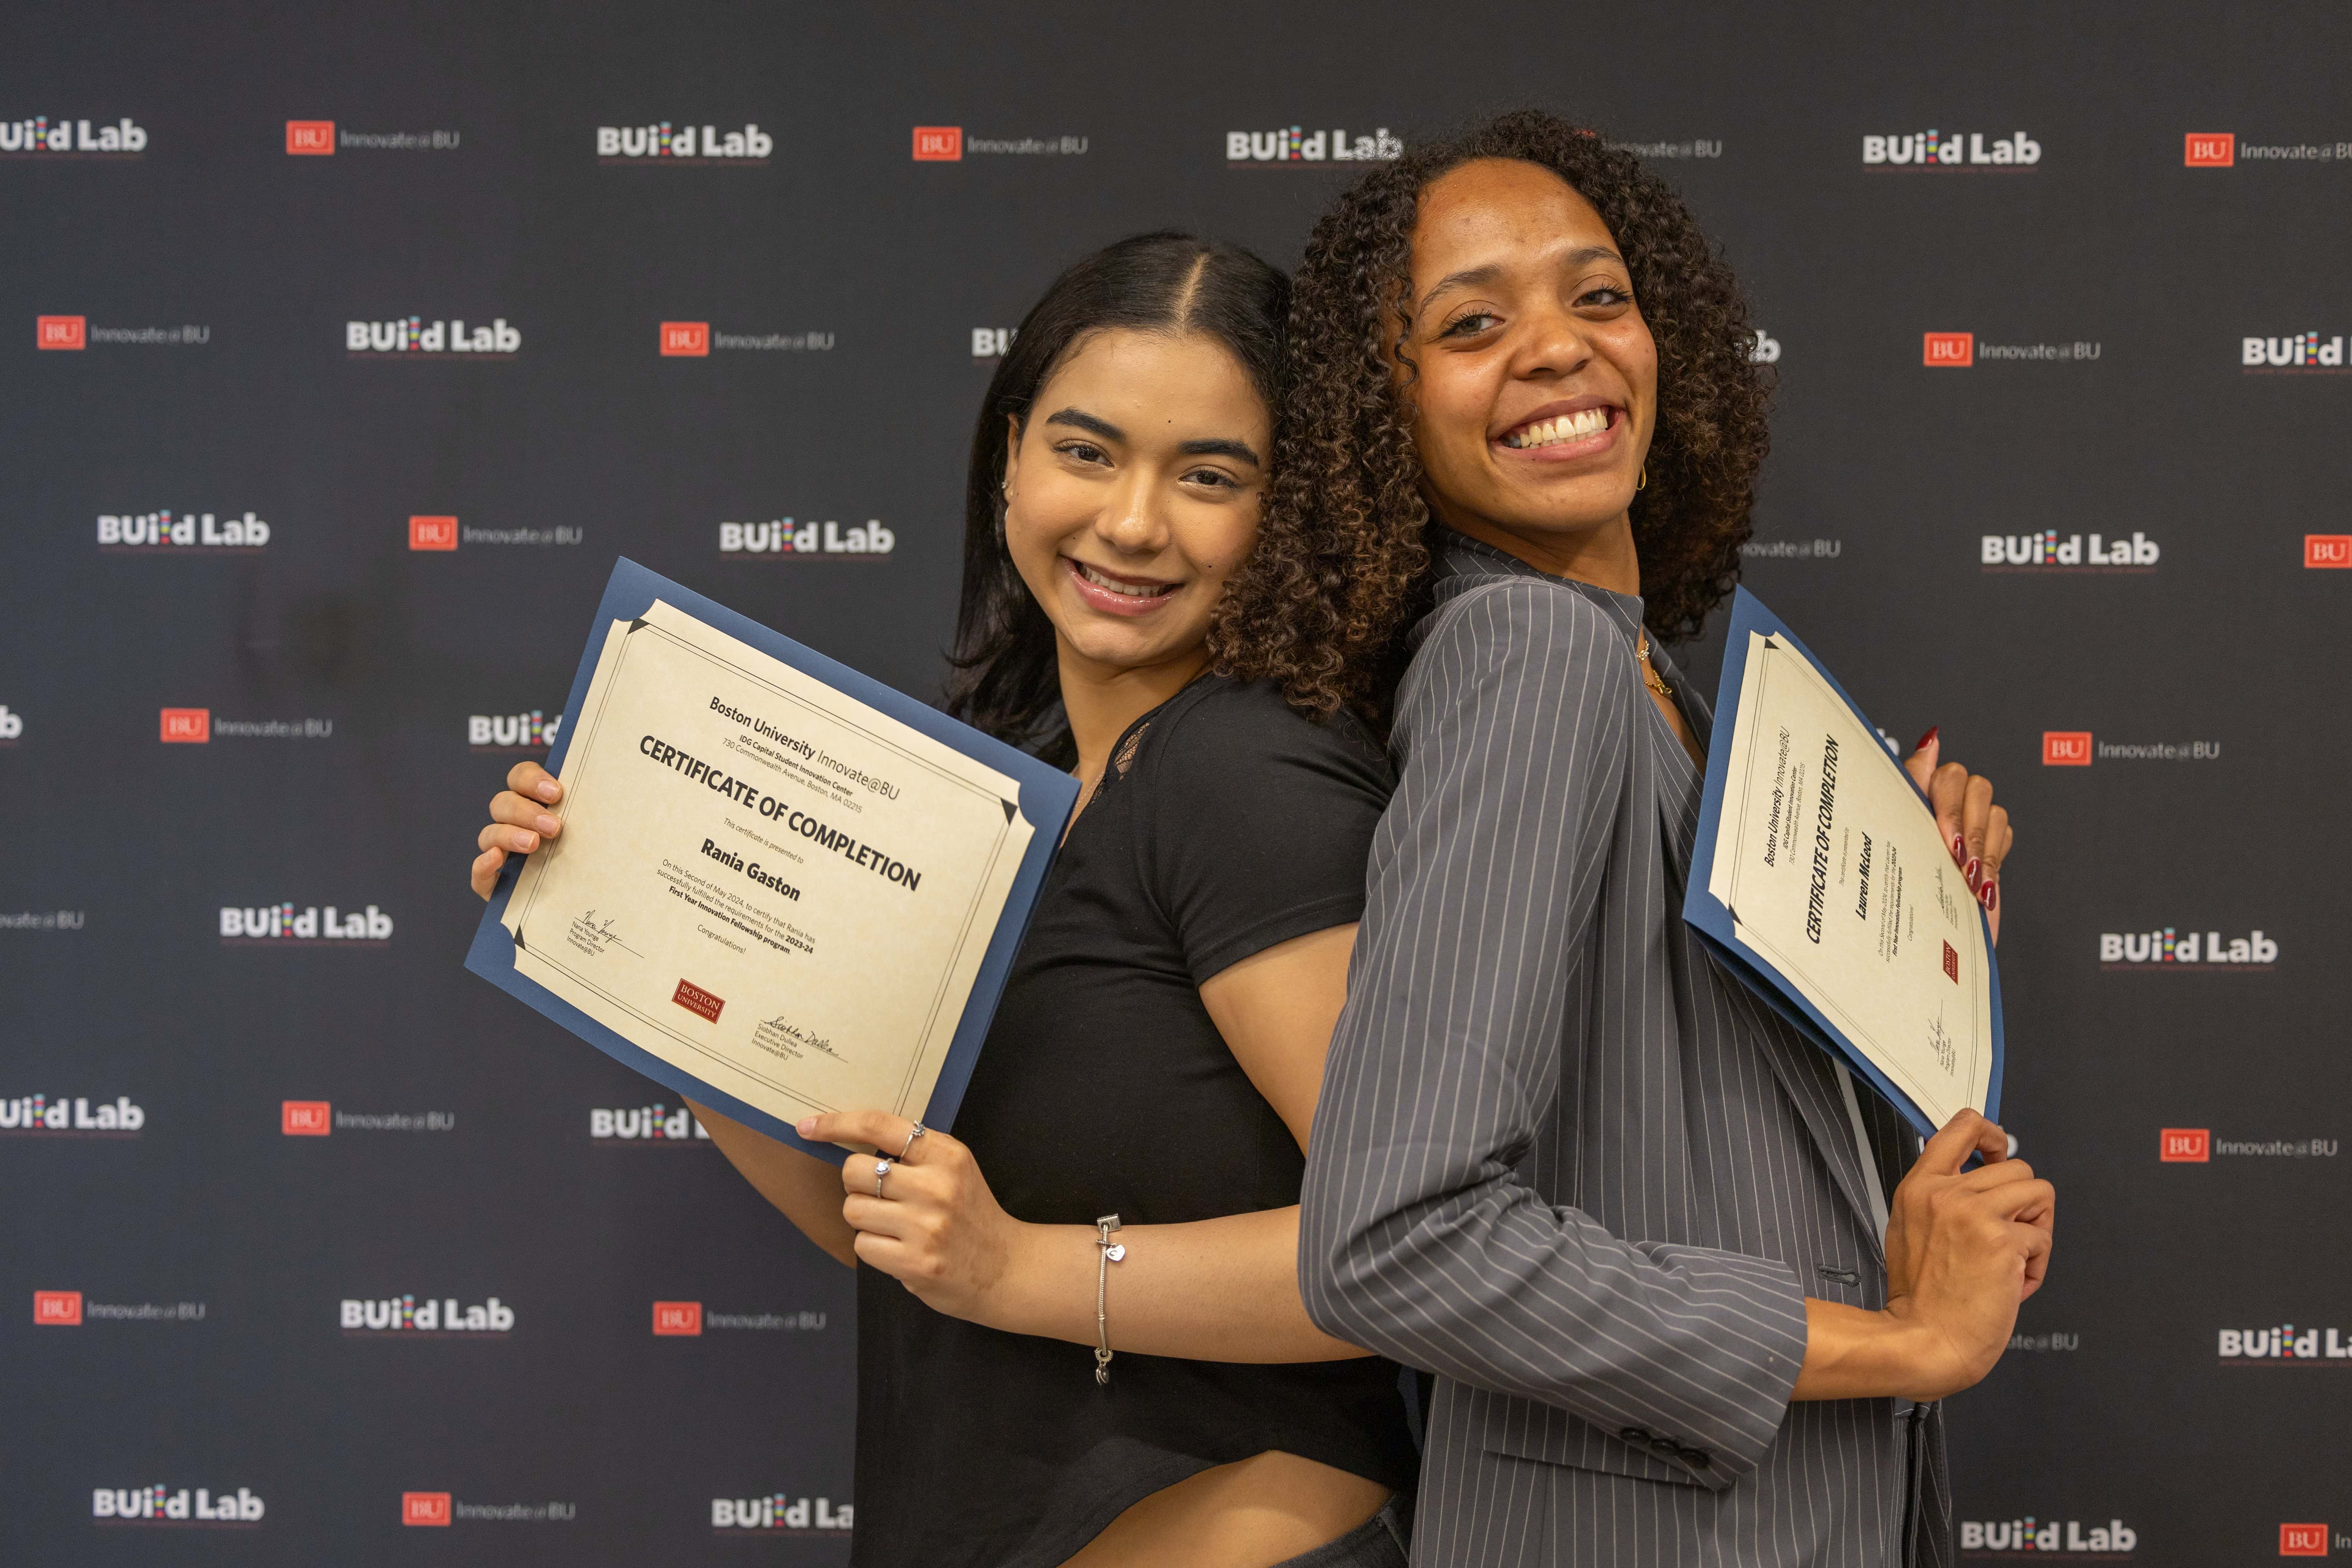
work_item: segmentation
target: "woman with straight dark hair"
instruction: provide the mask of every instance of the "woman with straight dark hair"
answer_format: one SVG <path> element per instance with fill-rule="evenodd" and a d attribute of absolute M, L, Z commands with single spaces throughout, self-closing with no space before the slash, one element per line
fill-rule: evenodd
<path fill-rule="evenodd" d="M 1248 252 L 1161 233 L 1123 241 L 1067 270 L 1029 314 L 988 390 L 973 441 L 950 713 L 1075 772 L 1083 789 L 950 1137 L 878 1110 L 809 1117 L 798 1134 L 896 1155 L 881 1179 L 871 1158 L 835 1169 L 698 1106 L 715 1140 L 757 1188 L 859 1279 L 859 1397 L 853 1563 L 979 1568 L 1119 1565 L 1401 1564 L 1415 1456 L 1394 1366 L 1315 1329 L 1301 1304 L 1295 1265 L 1303 1149 L 1360 910 L 1367 845 L 1391 786 L 1383 752 L 1342 705 L 1333 639 L 1316 631 L 1247 648 L 1212 635 L 1227 585 L 1251 570 L 1275 435 L 1287 280 Z M 556 831 L 557 781 L 525 763 L 493 803 L 473 881 L 486 897 L 502 861 Z M 1238 652 L 1257 679 L 1217 673 Z"/>

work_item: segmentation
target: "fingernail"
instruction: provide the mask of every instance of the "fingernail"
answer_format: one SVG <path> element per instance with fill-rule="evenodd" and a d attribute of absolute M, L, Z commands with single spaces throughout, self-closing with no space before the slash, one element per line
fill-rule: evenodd
<path fill-rule="evenodd" d="M 560 793 L 560 786 L 554 779 L 544 779 L 539 783 L 534 792 L 541 800 L 551 803 L 557 799 Z"/>
<path fill-rule="evenodd" d="M 1972 890 L 1978 888 L 1981 871 L 1981 858 L 1970 857 L 1963 868 L 1963 879 Z"/>
<path fill-rule="evenodd" d="M 1964 863 L 1966 856 L 1965 839 L 1961 834 L 1956 833 L 1952 839 L 1950 848 L 1956 865 Z"/>
<path fill-rule="evenodd" d="M 543 814 L 538 816 L 535 826 L 543 835 L 552 835 L 559 830 L 561 824 L 557 819 Z"/>
<path fill-rule="evenodd" d="M 817 1125 L 817 1118 L 810 1117 L 802 1120 L 795 1126 L 796 1134 L 804 1139 L 814 1139 Z"/>
<path fill-rule="evenodd" d="M 538 837 L 525 829 L 520 836 L 519 848 L 525 853 L 534 850 L 538 846 Z"/>
<path fill-rule="evenodd" d="M 1920 738 L 1914 747 L 1915 752 L 1925 750 L 1936 738 L 1940 726 L 1934 726 Z"/>
<path fill-rule="evenodd" d="M 1979 892 L 1979 900 L 1984 910 L 1989 914 L 1996 911 L 1998 903 L 1998 882 L 1989 880 L 1983 884 Z"/>

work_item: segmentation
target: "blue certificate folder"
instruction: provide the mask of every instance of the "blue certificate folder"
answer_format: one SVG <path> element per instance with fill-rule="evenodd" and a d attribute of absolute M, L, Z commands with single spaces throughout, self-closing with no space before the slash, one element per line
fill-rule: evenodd
<path fill-rule="evenodd" d="M 1714 952 L 1794 1027 L 1844 1064 L 1897 1110 L 1924 1138 L 1938 1131 L 1937 1125 L 1763 957 L 1738 938 L 1731 910 L 1709 894 L 1707 869 L 1714 862 L 1751 632 L 1788 644 L 1812 664 L 1867 733 L 1879 733 L 1829 668 L 1756 596 L 1742 587 L 1736 592 L 1709 745 L 1702 810 L 1689 871 L 1684 917 Z M 1998 1121 L 2003 1075 L 2003 1039 L 2000 980 L 1989 925 L 1984 931 L 1990 999 L 1991 1064 L 1984 1114 Z M 1921 809 L 1933 815 L 1932 805 L 1920 795 Z"/>
<path fill-rule="evenodd" d="M 922 1121 L 928 1126 L 950 1129 L 1010 969 L 1078 793 L 1075 778 L 628 560 L 617 561 L 599 606 L 565 707 L 566 721 L 546 762 L 549 772 L 560 773 L 611 624 L 637 618 L 659 600 L 930 737 L 1015 779 L 1020 786 L 1019 808 L 1034 830 L 957 1026 Z M 642 1049 L 515 971 L 513 940 L 500 921 L 525 861 L 510 856 L 472 942 L 466 966 L 604 1052 L 686 1097 L 713 1108 L 787 1144 L 837 1164 L 847 1156 L 839 1146 L 804 1142 L 786 1123 Z M 876 984 L 889 984 L 889 975 L 877 970 Z"/>

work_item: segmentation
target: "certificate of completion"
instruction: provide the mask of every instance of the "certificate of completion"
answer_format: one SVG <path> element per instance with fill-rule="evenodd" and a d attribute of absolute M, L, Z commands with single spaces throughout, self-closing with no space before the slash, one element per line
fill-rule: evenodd
<path fill-rule="evenodd" d="M 1796 638 L 1743 589 L 1736 600 L 1685 916 L 1795 1024 L 1864 1075 L 1925 1134 L 1965 1107 L 1995 1114 L 2002 1064 L 1998 980 L 1986 920 L 1943 843 L 1931 808 L 1864 717 Z"/>
<path fill-rule="evenodd" d="M 874 1107 L 945 1127 L 1076 787 L 1066 776 L 935 714 L 624 561 L 614 581 L 625 601 L 599 616 L 562 732 L 562 834 L 524 861 L 485 920 L 492 978 L 598 1045 L 691 1096 L 781 1137 L 811 1112 Z"/>

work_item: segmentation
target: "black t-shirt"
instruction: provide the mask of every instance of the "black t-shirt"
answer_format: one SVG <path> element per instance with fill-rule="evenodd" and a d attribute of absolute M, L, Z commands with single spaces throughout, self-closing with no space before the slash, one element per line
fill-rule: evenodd
<path fill-rule="evenodd" d="M 1370 840 L 1394 784 L 1384 753 L 1349 719 L 1319 725 L 1291 710 L 1273 686 L 1202 678 L 1131 727 L 1053 866 L 955 1123 L 1005 1211 L 1024 1222 L 1087 1226 L 1112 1212 L 1129 1224 L 1179 1224 L 1297 1204 L 1304 1160 L 1286 1126 L 1255 1089 L 1210 1019 L 1197 987 L 1233 963 L 1285 941 L 1360 919 Z M 935 1312 L 880 1270 L 859 1269 L 859 1396 L 853 1563 L 878 1568 L 1039 1568 L 1061 1563 L 1139 1498 L 1209 1468 L 1277 1448 L 1403 1489 L 1417 1465 L 1393 1364 L 1375 1358 L 1286 1365 L 1225 1363 L 1118 1353 L 1108 1386 L 1097 1385 L 1090 1346 L 1003 1332 Z"/>

